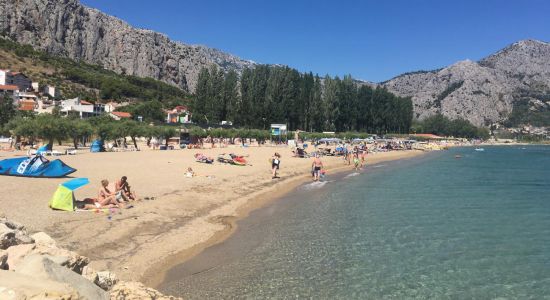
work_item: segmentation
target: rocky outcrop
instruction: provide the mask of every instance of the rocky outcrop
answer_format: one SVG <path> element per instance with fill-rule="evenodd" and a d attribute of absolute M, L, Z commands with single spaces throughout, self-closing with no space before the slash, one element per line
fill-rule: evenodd
<path fill-rule="evenodd" d="M 225 70 L 233 69 L 238 71 L 253 65 L 253 63 L 215 49 L 202 46 L 188 45 L 170 40 L 166 35 L 149 30 L 135 28 L 117 18 L 80 4 L 78 0 L 17 0 L 0 0 L 0 31 L 8 35 L 20 43 L 27 44 L 56 55 L 60 55 L 94 64 L 98 64 L 116 72 L 143 77 L 151 77 L 193 92 L 201 67 L 216 65 Z"/>
<path fill-rule="evenodd" d="M 415 118 L 422 119 L 437 113 L 441 113 L 453 119 L 460 117 L 466 119 L 479 126 L 484 126 L 506 120 L 513 109 L 514 103 L 524 95 L 524 91 L 534 91 L 534 94 L 550 95 L 550 44 L 544 42 L 532 40 L 526 40 L 517 42 L 494 54 L 477 62 L 467 60 L 456 63 L 440 70 L 415 72 L 403 74 L 381 84 L 390 91 L 401 96 L 412 97 L 414 106 Z M 533 105 L 540 104 L 540 99 L 533 99 Z"/>
<path fill-rule="evenodd" d="M 119 281 L 114 273 L 107 271 L 97 272 L 88 266 L 89 259 L 69 250 L 58 248 L 54 240 L 42 231 L 29 236 L 22 225 L 0 217 L 0 226 L 10 242 L 6 249 L 0 249 L 0 299 L 113 299 L 121 300 L 128 299 L 180 299 L 163 295 L 154 289 L 148 288 L 139 283 Z M 17 234 L 21 237 L 16 239 Z"/>

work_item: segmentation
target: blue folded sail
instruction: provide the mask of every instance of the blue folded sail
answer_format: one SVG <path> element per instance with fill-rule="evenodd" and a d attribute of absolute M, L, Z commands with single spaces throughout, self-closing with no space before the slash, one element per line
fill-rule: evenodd
<path fill-rule="evenodd" d="M 0 161 L 0 175 L 31 177 L 42 177 L 46 178 L 59 177 L 63 177 L 76 171 L 77 170 L 67 165 L 58 159 L 50 161 L 40 155 L 35 156 L 30 158 L 22 157 L 7 159 Z"/>

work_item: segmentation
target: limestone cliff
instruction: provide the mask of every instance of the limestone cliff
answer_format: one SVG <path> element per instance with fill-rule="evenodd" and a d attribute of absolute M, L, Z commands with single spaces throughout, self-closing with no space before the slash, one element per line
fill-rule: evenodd
<path fill-rule="evenodd" d="M 77 0 L 0 0 L 0 32 L 8 35 L 19 43 L 28 44 L 55 55 L 59 55 L 100 65 L 115 72 L 157 79 L 193 92 L 200 68 L 214 64 L 225 70 L 232 69 L 239 71 L 253 63 L 220 51 L 202 46 L 188 45 L 170 40 L 166 35 L 149 30 L 137 29 L 119 19 L 83 5 Z"/>
<path fill-rule="evenodd" d="M 507 119 L 513 108 L 515 102 L 528 96 L 531 103 L 539 109 L 543 106 L 550 108 L 550 78 L 550 43 L 532 40 L 524 40 L 513 44 L 494 54 L 477 62 L 465 60 L 439 70 L 415 72 L 403 74 L 380 84 L 389 90 L 401 96 L 411 96 L 414 104 L 415 117 L 422 119 L 436 113 L 441 113 L 451 118 L 461 117 L 469 120 L 475 124 L 481 126 L 503 121 Z"/>

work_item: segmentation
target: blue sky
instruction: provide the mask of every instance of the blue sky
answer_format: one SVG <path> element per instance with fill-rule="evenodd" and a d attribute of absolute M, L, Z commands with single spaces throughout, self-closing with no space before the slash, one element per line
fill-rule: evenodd
<path fill-rule="evenodd" d="M 516 41 L 530 38 L 550 42 L 550 0 L 465 0 L 461 1 L 441 0 L 364 1 L 286 0 L 271 1 L 251 0 L 199 0 L 193 1 L 175 0 L 139 1 L 133 0 L 80 0 L 84 4 L 120 18 L 137 27 L 155 30 L 166 34 L 172 39 L 191 44 L 201 44 L 228 52 L 260 63 L 285 64 L 303 71 L 341 76 L 349 73 L 356 78 L 377 82 L 386 80 L 407 71 L 428 70 L 442 67 L 464 59 L 478 60 Z"/>

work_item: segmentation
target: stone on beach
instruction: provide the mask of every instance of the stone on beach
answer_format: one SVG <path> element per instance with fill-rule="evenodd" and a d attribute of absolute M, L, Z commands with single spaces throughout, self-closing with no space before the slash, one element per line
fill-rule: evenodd
<path fill-rule="evenodd" d="M 97 272 L 97 277 L 94 283 L 101 288 L 105 290 L 109 290 L 110 289 L 118 282 L 118 277 L 117 279 L 116 275 L 108 271 L 100 271 L 102 272 Z"/>
<path fill-rule="evenodd" d="M 75 289 L 64 283 L 46 279 L 37 279 L 36 277 L 9 271 L 0 270 L 0 299 L 42 299 L 46 300 L 53 299 L 83 299 Z"/>
<path fill-rule="evenodd" d="M 155 289 L 149 288 L 138 282 L 120 282 L 112 288 L 110 294 L 111 300 L 170 300 L 183 299 L 171 296 L 166 296 L 162 294 Z"/>
<path fill-rule="evenodd" d="M 32 276 L 37 278 L 61 282 L 65 283 L 69 285 L 79 292 L 83 299 L 108 299 L 107 293 L 91 282 L 78 274 L 64 267 L 57 264 L 45 256 L 37 255 L 33 254 L 26 257 L 17 267 L 16 273 Z"/>
<path fill-rule="evenodd" d="M 34 239 L 34 240 L 36 244 L 53 248 L 56 247 L 56 242 L 47 234 L 43 232 L 38 232 L 30 236 Z"/>
<path fill-rule="evenodd" d="M 8 255 L 6 250 L 0 250 L 0 270 L 8 270 L 9 267 L 7 263 Z"/>

